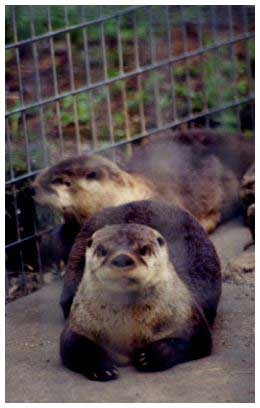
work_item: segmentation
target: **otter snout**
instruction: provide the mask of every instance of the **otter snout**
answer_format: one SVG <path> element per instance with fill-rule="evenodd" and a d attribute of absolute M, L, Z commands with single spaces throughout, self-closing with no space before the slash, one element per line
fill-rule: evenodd
<path fill-rule="evenodd" d="M 126 254 L 120 254 L 111 259 L 111 264 L 114 266 L 120 268 L 132 267 L 135 266 L 135 262 L 133 258 Z"/>

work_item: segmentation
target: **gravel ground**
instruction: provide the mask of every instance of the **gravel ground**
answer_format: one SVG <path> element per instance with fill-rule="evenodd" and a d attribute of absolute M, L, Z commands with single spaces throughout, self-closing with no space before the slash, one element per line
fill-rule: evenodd
<path fill-rule="evenodd" d="M 61 282 L 53 283 L 30 295 L 8 304 L 6 308 L 6 402 L 126 402 L 254 402 L 254 270 L 252 265 L 254 258 L 254 247 L 250 247 L 246 252 L 250 267 L 245 267 L 244 257 L 240 271 L 238 265 L 245 244 L 250 240 L 250 233 L 242 224 L 241 220 L 234 220 L 222 226 L 211 236 L 221 259 L 224 279 L 222 296 L 214 329 L 214 345 L 212 355 L 203 359 L 182 364 L 164 372 L 147 374 L 139 373 L 131 367 L 120 368 L 120 376 L 117 381 L 102 383 L 88 381 L 82 376 L 68 370 L 61 366 L 58 351 L 59 335 L 63 325 L 63 320 L 58 303 L 61 287 Z"/>

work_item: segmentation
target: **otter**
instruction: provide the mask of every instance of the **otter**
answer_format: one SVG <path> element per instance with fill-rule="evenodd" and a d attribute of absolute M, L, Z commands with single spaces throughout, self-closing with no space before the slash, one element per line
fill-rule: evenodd
<path fill-rule="evenodd" d="M 60 339 L 60 352 L 62 361 L 65 366 L 84 375 L 91 380 L 106 381 L 118 378 L 118 366 L 132 363 L 135 368 L 144 372 L 165 370 L 175 365 L 186 361 L 200 358 L 210 354 L 212 345 L 211 332 L 221 292 L 221 277 L 219 260 L 213 245 L 204 230 L 191 214 L 180 208 L 163 202 L 152 200 L 144 200 L 106 209 L 90 218 L 77 237 L 69 258 L 61 303 L 68 318 Z"/>
<path fill-rule="evenodd" d="M 140 146 L 133 148 L 133 154 L 130 160 L 120 166 L 104 157 L 96 154 L 92 155 L 88 154 L 63 160 L 38 175 L 34 183 L 36 201 L 41 204 L 47 204 L 62 213 L 65 219 L 73 219 L 81 225 L 93 214 L 109 206 L 116 206 L 132 201 L 147 199 L 162 199 L 166 201 L 183 207 L 196 217 L 207 232 L 213 231 L 218 224 L 235 214 L 239 207 L 239 185 L 242 176 L 251 163 L 255 146 L 241 134 L 232 136 L 227 134 L 203 129 L 190 131 L 168 132 L 154 136 Z"/>

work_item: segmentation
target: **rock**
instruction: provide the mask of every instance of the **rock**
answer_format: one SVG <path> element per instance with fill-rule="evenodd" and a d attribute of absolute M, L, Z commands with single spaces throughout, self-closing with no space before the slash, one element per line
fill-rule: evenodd
<path fill-rule="evenodd" d="M 244 284 L 242 283 L 250 284 L 254 284 L 255 274 L 255 254 L 254 247 L 250 247 L 250 249 L 241 253 L 241 255 L 230 260 L 227 264 L 223 271 L 223 281 L 230 281 L 237 284 Z"/>

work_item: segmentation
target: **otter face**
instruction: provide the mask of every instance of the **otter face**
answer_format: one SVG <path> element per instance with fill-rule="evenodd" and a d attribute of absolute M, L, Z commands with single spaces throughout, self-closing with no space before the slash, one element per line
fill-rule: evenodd
<path fill-rule="evenodd" d="M 74 215 L 81 224 L 92 214 L 106 207 L 121 204 L 125 202 L 131 201 L 131 188 L 129 188 L 129 176 L 119 168 L 116 164 L 100 156 L 95 155 L 91 156 L 80 156 L 64 160 L 44 171 L 38 176 L 33 184 L 35 191 L 35 201 L 42 205 L 48 205 L 65 215 Z"/>
<path fill-rule="evenodd" d="M 159 282 L 163 281 L 168 277 L 170 260 L 169 262 L 167 243 L 158 231 L 146 226 L 137 224 L 119 224 L 117 225 L 107 226 L 97 231 L 93 235 L 88 241 L 86 251 L 86 264 L 84 277 L 86 284 L 98 289 L 115 292 L 136 291 L 141 290 L 146 287 L 158 285 Z"/>

